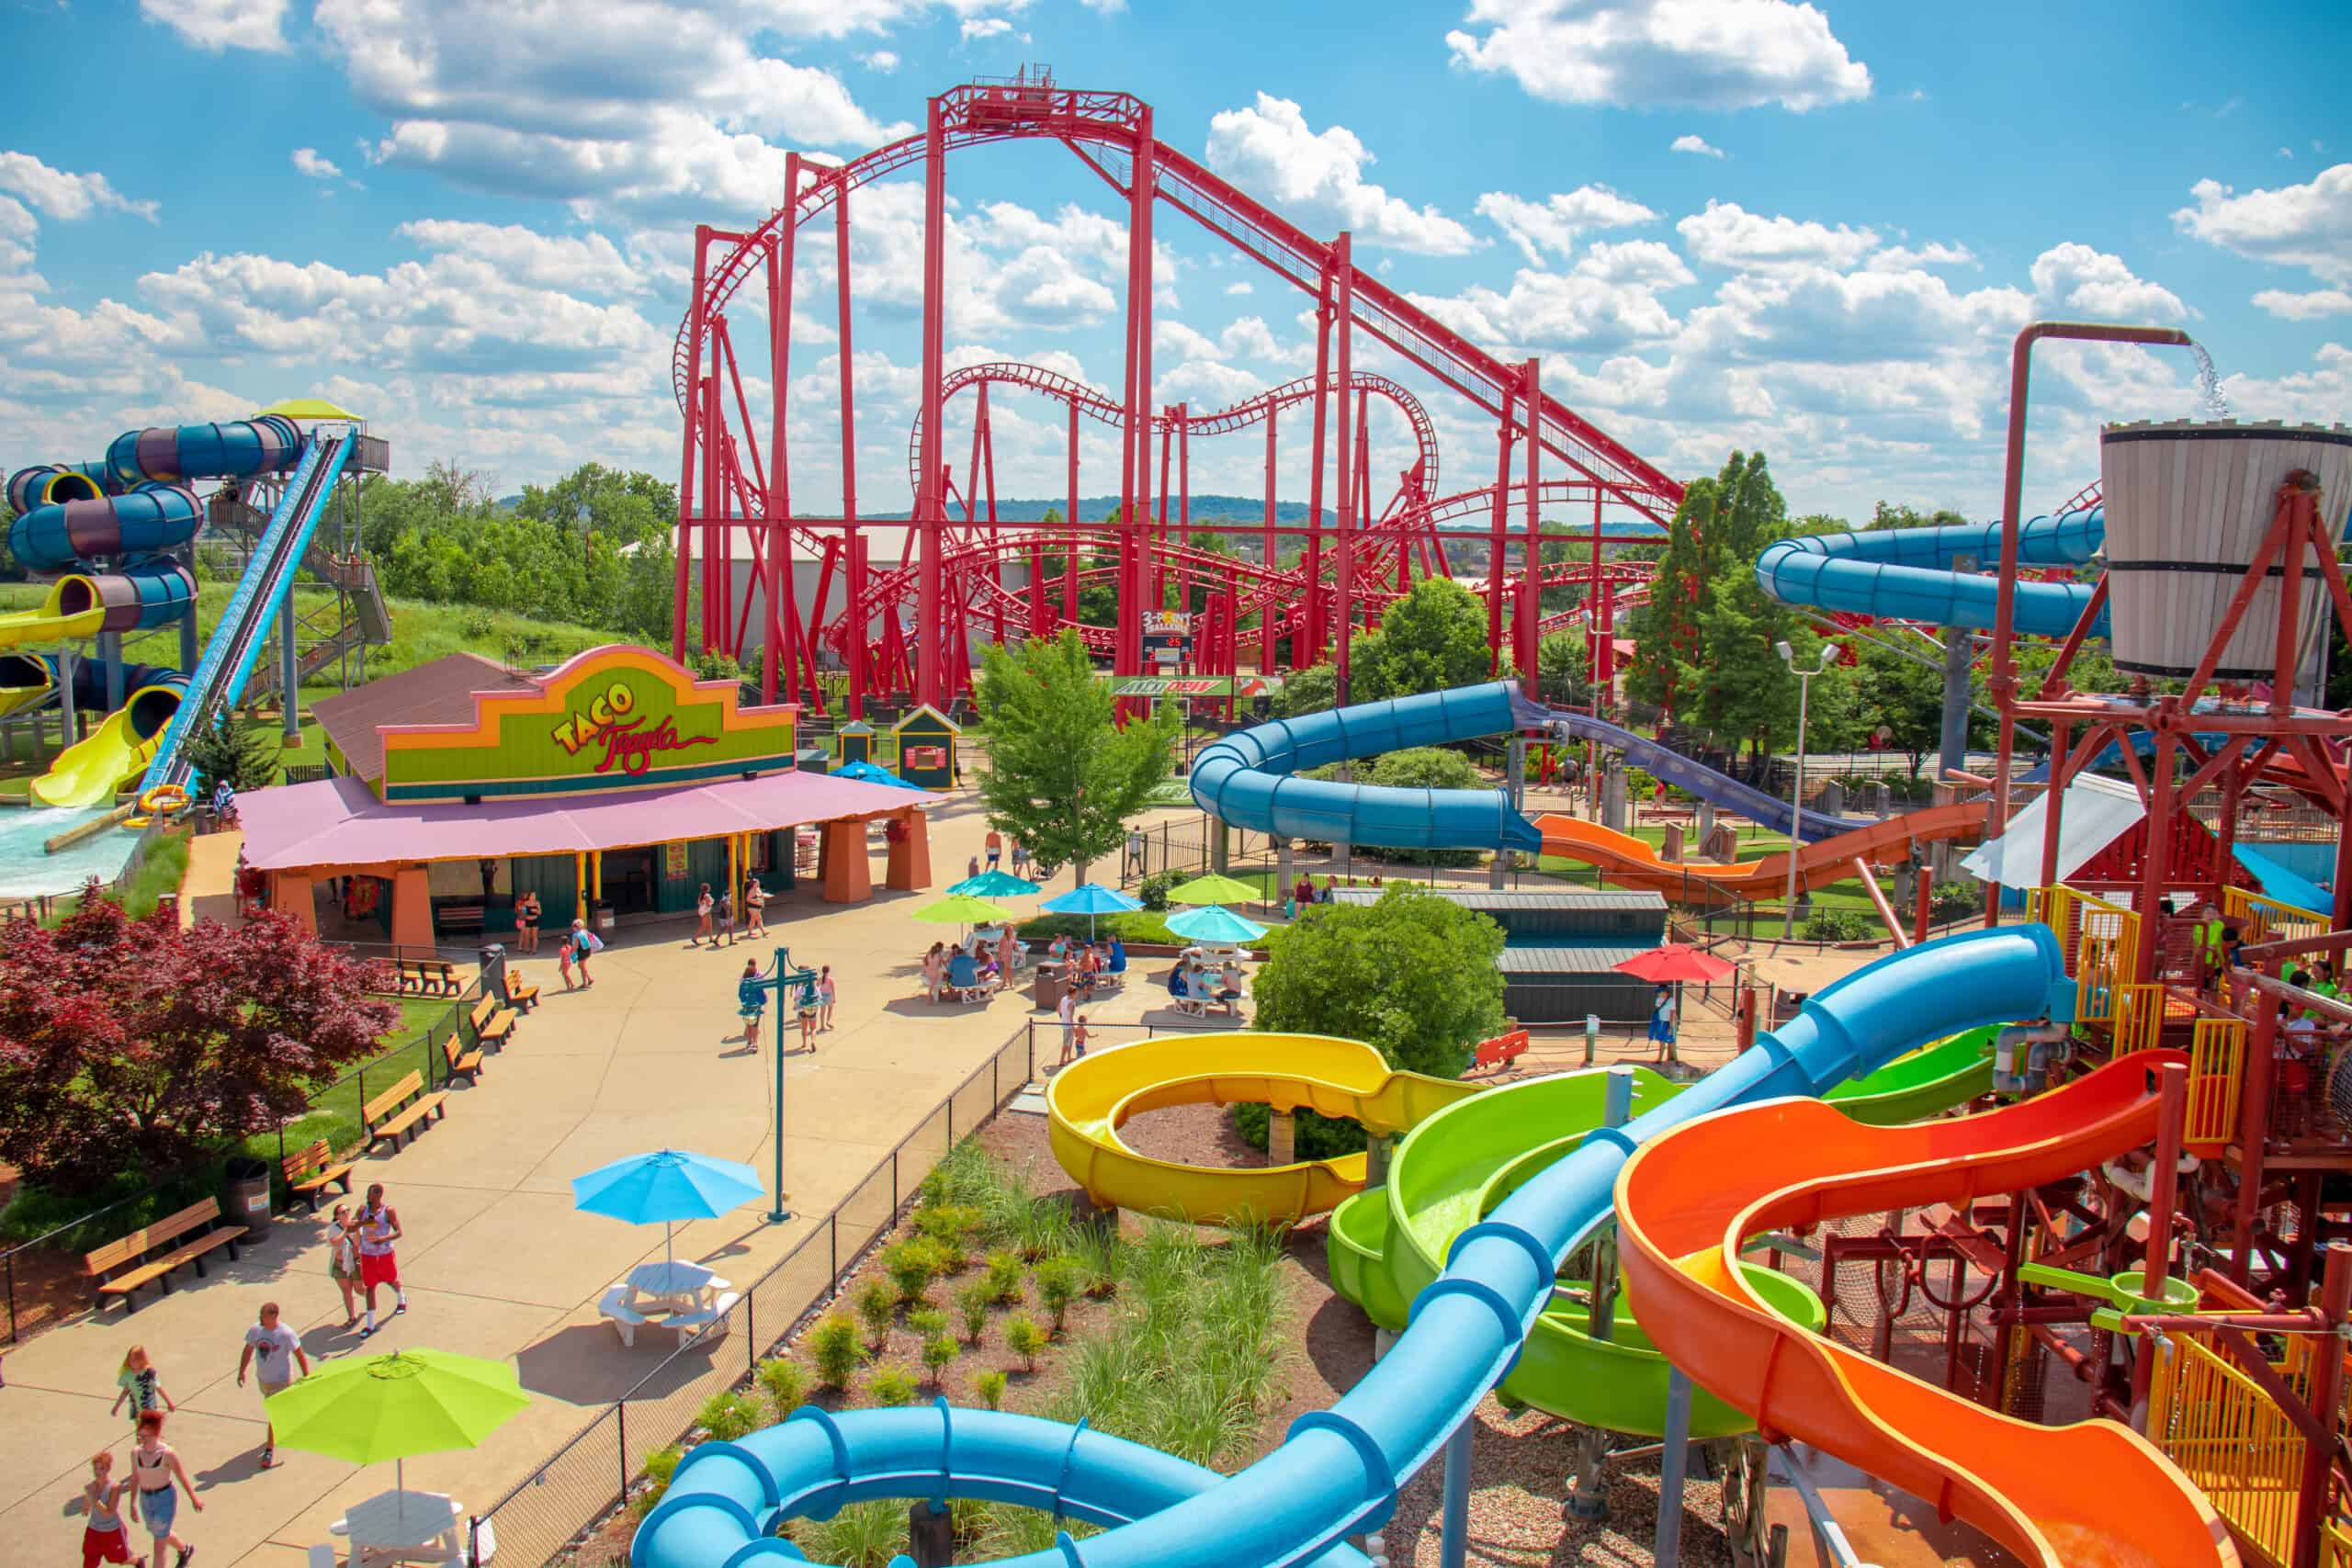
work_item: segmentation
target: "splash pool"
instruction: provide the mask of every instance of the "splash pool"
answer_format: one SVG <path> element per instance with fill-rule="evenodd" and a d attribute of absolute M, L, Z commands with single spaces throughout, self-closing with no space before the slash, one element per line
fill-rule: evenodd
<path fill-rule="evenodd" d="M 74 891 L 93 875 L 110 882 L 127 862 L 137 835 L 119 828 L 103 831 L 54 855 L 43 852 L 43 841 L 103 814 L 107 808 L 0 808 L 0 898 Z"/>

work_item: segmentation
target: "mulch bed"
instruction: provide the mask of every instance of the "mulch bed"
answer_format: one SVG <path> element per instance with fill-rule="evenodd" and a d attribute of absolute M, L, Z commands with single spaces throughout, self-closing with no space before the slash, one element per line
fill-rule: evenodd
<path fill-rule="evenodd" d="M 13 1310 L 16 1340 L 18 1344 L 86 1309 L 88 1304 L 87 1278 L 79 1254 L 44 1247 L 14 1251 L 5 1268 L 9 1302 Z M 20 1178 L 15 1168 L 0 1164 L 0 1210 L 5 1210 L 16 1195 Z M 14 1245 L 0 1240 L 0 1252 Z"/>

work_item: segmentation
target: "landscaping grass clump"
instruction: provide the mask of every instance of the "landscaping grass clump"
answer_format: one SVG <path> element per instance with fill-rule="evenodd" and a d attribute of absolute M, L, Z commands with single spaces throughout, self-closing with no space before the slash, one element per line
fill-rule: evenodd
<path fill-rule="evenodd" d="M 783 1419 L 806 1402 L 810 1382 L 809 1370 L 789 1358 L 778 1357 L 761 1362 L 755 1375 L 756 1381 L 772 1402 L 774 1419 Z"/>
<path fill-rule="evenodd" d="M 1035 1372 L 1036 1360 L 1048 1343 L 1048 1337 L 1043 1327 L 1033 1318 L 1024 1314 L 1009 1318 L 1004 1326 L 1004 1340 L 1007 1348 L 1023 1358 L 1026 1371 Z"/>
<path fill-rule="evenodd" d="M 895 1320 L 899 1295 L 891 1283 L 881 1280 L 870 1280 L 857 1292 L 854 1301 L 857 1314 L 867 1332 L 871 1347 L 878 1350 L 887 1338 Z"/>
<path fill-rule="evenodd" d="M 864 1358 L 855 1323 L 836 1312 L 820 1321 L 808 1336 L 809 1355 L 820 1386 L 833 1391 L 846 1391 Z"/>
<path fill-rule="evenodd" d="M 695 1425 L 716 1440 L 731 1441 L 746 1436 L 766 1424 L 766 1416 L 759 1400 L 747 1393 L 729 1391 L 714 1394 L 703 1404 L 695 1418 Z"/>
<path fill-rule="evenodd" d="M 993 1299 L 987 1284 L 984 1280 L 967 1287 L 956 1295 L 957 1314 L 966 1342 L 976 1347 L 985 1333 Z"/>
<path fill-rule="evenodd" d="M 1001 1371 L 993 1370 L 980 1375 L 975 1382 L 975 1389 L 989 1410 L 999 1409 L 1009 1381 L 1006 1373 Z"/>
<path fill-rule="evenodd" d="M 900 1500 L 881 1499 L 846 1506 L 828 1520 L 795 1519 L 787 1526 L 791 1540 L 813 1562 L 837 1565 L 841 1568 L 885 1568 L 909 1550 L 908 1505 Z"/>
<path fill-rule="evenodd" d="M 912 1404 L 917 1396 L 918 1387 L 916 1381 L 905 1369 L 895 1366 L 886 1366 L 874 1371 L 867 1379 L 867 1392 L 876 1404 L 888 1407 L 902 1406 Z"/>

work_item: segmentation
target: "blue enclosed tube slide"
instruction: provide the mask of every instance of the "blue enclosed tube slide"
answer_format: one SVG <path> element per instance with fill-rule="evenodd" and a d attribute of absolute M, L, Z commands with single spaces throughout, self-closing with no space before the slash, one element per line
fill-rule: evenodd
<path fill-rule="evenodd" d="M 1782 604 L 1937 625 L 1988 629 L 1994 626 L 1998 597 L 1998 577 L 1987 575 L 2000 560 L 2002 525 L 1997 522 L 1813 536 L 1777 542 L 1765 549 L 1755 565 L 1756 579 L 1767 595 Z M 2034 518 L 2019 525 L 2019 561 L 2031 566 L 2080 566 L 2089 563 L 2104 541 L 2103 506 Z M 2013 625 L 2021 635 L 2065 637 L 2093 593 L 2091 584 L 2022 582 L 2017 583 Z M 1954 571 L 1953 561 L 1973 557 L 1978 570 Z M 2106 635 L 2105 609 L 2091 630 Z"/>
<path fill-rule="evenodd" d="M 798 1551 L 770 1536 L 779 1520 L 865 1497 L 995 1497 L 1124 1524 L 1079 1546 L 1064 1536 L 1053 1551 L 1008 1560 L 1011 1568 L 1255 1568 L 1345 1562 L 1343 1538 L 1379 1528 L 1392 1515 L 1398 1486 L 1425 1465 L 1511 1365 L 1534 1318 L 1551 1300 L 1557 1265 L 1610 1212 L 1616 1175 L 1635 1147 L 1676 1125 L 1733 1105 L 1811 1094 L 1882 1066 L 1915 1044 L 1977 1027 L 2042 1017 L 2071 1021 L 2074 996 L 2057 940 L 2045 926 L 2029 925 L 1959 933 L 1883 958 L 1812 995 L 1793 1021 L 1680 1095 L 1618 1129 L 1599 1129 L 1456 1239 L 1443 1274 L 1415 1300 L 1408 1330 L 1333 1408 L 1299 1418 L 1278 1450 L 1220 1483 L 1197 1488 L 1174 1461 L 1072 1427 L 977 1412 L 886 1410 L 797 1418 L 733 1443 L 706 1442 L 688 1455 L 631 1546 L 634 1568 L 738 1568 L 762 1558 L 799 1562 Z"/>
<path fill-rule="evenodd" d="M 1281 836 L 1404 848 L 1508 848 L 1533 852 L 1541 849 L 1541 833 L 1498 791 L 1416 789 L 1363 785 L 1295 777 L 1295 772 L 1349 759 L 1512 731 L 1521 724 L 1511 682 L 1498 682 L 1311 714 L 1237 731 L 1198 753 L 1190 773 L 1190 792 L 1200 807 L 1226 822 Z"/>

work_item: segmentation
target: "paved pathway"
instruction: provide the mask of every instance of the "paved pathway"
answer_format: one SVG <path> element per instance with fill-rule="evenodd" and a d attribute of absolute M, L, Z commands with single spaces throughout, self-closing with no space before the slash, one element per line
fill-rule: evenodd
<path fill-rule="evenodd" d="M 410 1461 L 408 1482 L 485 1508 L 673 1346 L 673 1335 L 650 1329 L 627 1351 L 594 1311 L 604 1286 L 662 1250 L 661 1233 L 572 1212 L 568 1178 L 628 1154 L 671 1145 L 752 1162 L 764 1172 L 771 1160 L 773 1057 L 742 1051 L 733 990 L 744 959 L 769 949 L 686 950 L 682 925 L 630 932 L 596 959 L 594 989 L 563 993 L 551 959 L 519 961 L 546 996 L 472 1088 L 456 1087 L 445 1119 L 397 1154 L 362 1160 L 356 1183 L 383 1180 L 409 1234 L 399 1252 L 413 1309 L 365 1342 L 343 1328 L 339 1294 L 326 1275 L 322 1224 L 300 1214 L 277 1218 L 260 1243 L 125 1316 L 119 1308 L 53 1329 L 6 1356 L 0 1401 L 0 1563 L 70 1561 L 83 1525 L 73 1506 L 95 1450 L 126 1447 L 127 1423 L 107 1414 L 126 1348 L 143 1343 L 181 1409 L 167 1427 L 207 1506 L 179 1516 L 206 1563 L 298 1564 L 348 1506 L 390 1487 L 392 1473 L 288 1451 L 280 1469 L 255 1471 L 262 1429 L 257 1393 L 234 1386 L 243 1334 L 263 1300 L 277 1300 L 314 1359 L 419 1345 L 516 1360 L 533 1405 L 482 1449 Z M 772 927 L 798 962 L 832 963 L 842 988 L 840 1014 L 816 1056 L 787 1064 L 785 1180 L 799 1220 L 770 1227 L 759 1203 L 680 1230 L 676 1248 L 745 1286 L 778 1258 L 1030 1016 L 1025 993 L 1003 994 L 985 1008 L 937 1009 L 921 998 L 917 957 L 936 931 L 906 917 L 938 893 L 885 894 L 852 908 L 824 905 L 807 886 L 771 908 Z M 984 831 L 976 802 L 963 796 L 934 817 L 934 863 L 941 886 L 956 878 Z M 1102 1021 L 1139 1019 L 1157 992 L 1141 985 L 1091 1010 Z"/>

